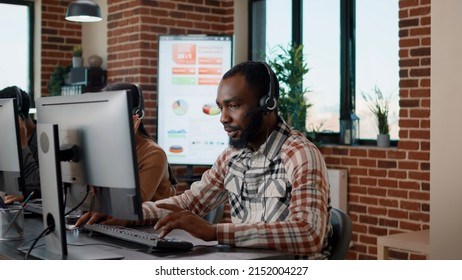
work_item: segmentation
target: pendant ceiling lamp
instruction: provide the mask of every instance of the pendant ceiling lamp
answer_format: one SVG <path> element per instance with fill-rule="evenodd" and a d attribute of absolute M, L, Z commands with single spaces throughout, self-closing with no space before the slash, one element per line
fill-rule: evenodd
<path fill-rule="evenodd" d="M 78 0 L 74 1 L 68 6 L 65 19 L 69 21 L 78 22 L 97 22 L 102 20 L 100 8 L 97 4 L 92 1 L 88 0 Z"/>

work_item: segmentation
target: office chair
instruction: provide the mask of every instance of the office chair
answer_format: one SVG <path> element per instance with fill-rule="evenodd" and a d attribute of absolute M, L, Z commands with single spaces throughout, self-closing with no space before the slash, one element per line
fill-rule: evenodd
<path fill-rule="evenodd" d="M 330 259 L 333 260 L 342 260 L 346 257 L 349 247 L 350 242 L 352 237 L 352 223 L 350 217 L 346 213 L 341 210 L 336 208 L 331 208 L 331 223 L 333 227 L 333 234 L 331 238 L 331 243 L 332 249 Z"/>

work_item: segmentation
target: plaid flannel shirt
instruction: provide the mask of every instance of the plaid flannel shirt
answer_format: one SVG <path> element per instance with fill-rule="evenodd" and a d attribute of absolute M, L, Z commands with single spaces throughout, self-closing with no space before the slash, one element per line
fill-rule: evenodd
<path fill-rule="evenodd" d="M 281 250 L 311 259 L 326 259 L 330 253 L 328 241 L 332 232 L 329 213 L 329 186 L 326 167 L 322 156 L 317 148 L 300 132 L 292 130 L 281 120 L 276 130 L 272 132 L 265 143 L 256 151 L 228 148 L 220 155 L 212 168 L 204 173 L 201 180 L 192 184 L 190 189 L 179 196 L 168 198 L 161 202 L 175 204 L 196 214 L 202 216 L 228 200 L 231 207 L 231 223 L 222 223 L 217 225 L 218 243 L 242 247 L 265 248 Z M 156 220 L 165 215 L 166 211 L 155 207 L 155 202 L 144 202 L 143 207 L 145 222 Z"/>

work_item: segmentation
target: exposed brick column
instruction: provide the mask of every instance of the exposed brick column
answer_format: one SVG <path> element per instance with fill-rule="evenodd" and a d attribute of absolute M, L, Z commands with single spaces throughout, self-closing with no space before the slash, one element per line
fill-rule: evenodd
<path fill-rule="evenodd" d="M 157 116 L 157 76 L 158 34 L 233 34 L 233 0 L 218 1 L 214 0 L 163 0 L 156 1 L 108 0 L 108 60 L 107 64 L 108 74 L 108 83 L 119 81 L 125 81 L 139 84 L 143 90 L 146 108 L 145 124 L 150 133 L 154 135 L 156 130 Z"/>
<path fill-rule="evenodd" d="M 72 0 L 61 1 L 53 0 L 42 0 L 42 19 L 41 38 L 42 42 L 41 57 L 41 79 L 40 84 L 42 96 L 48 96 L 48 91 L 47 87 L 51 74 L 56 66 L 68 66 L 72 64 L 72 56 L 71 51 L 74 45 L 81 44 L 82 33 L 81 24 L 77 23 L 73 23 L 65 20 L 65 15 L 67 7 Z"/>

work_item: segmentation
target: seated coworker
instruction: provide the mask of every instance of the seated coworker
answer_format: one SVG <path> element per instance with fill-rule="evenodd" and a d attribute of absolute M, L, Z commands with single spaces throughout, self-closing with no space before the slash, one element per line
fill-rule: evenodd
<path fill-rule="evenodd" d="M 133 84 L 121 82 L 117 82 L 106 86 L 103 91 L 129 90 L 133 98 L 133 120 L 135 128 L 136 150 L 140 183 L 142 202 L 147 201 L 154 201 L 169 197 L 176 194 L 175 186 L 176 180 L 168 163 L 166 154 L 162 148 L 153 140 L 145 128 L 142 120 L 144 116 L 144 104 L 142 91 L 139 87 Z"/>
<path fill-rule="evenodd" d="M 29 117 L 30 101 L 29 95 L 23 90 L 16 86 L 11 86 L 5 88 L 0 91 L 0 98 L 15 98 L 19 100 L 19 115 L 20 113 L 19 123 L 22 152 L 22 157 L 26 187 L 25 192 L 22 196 L 6 195 L 5 200 L 7 204 L 23 200 L 25 196 L 34 191 L 32 198 L 37 198 L 41 196 L 40 191 L 40 176 L 39 171 L 37 147 L 36 128 L 35 121 Z"/>
<path fill-rule="evenodd" d="M 218 158 L 212 168 L 204 173 L 201 180 L 192 184 L 190 189 L 180 195 L 160 201 L 143 203 L 143 221 L 106 220 L 103 214 L 93 214 L 88 223 L 99 222 L 124 225 L 146 224 L 156 222 L 155 229 L 161 229 L 160 237 L 164 236 L 174 229 L 183 229 L 198 238 L 232 246 L 275 249 L 288 252 L 310 259 L 327 259 L 330 254 L 329 239 L 332 233 L 329 208 L 329 186 L 325 162 L 319 150 L 300 132 L 291 129 L 277 113 L 277 99 L 279 95 L 279 85 L 276 76 L 267 64 L 262 62 L 245 62 L 235 66 L 225 74 L 219 84 L 216 102 L 221 111 L 220 120 L 230 139 L 230 145 Z M 231 223 L 210 224 L 200 217 L 228 201 L 231 208 Z"/>

